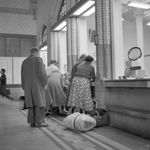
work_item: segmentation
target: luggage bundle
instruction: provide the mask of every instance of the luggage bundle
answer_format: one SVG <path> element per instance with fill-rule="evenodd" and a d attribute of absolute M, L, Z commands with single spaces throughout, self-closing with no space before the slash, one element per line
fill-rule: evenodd
<path fill-rule="evenodd" d="M 64 125 L 68 128 L 78 131 L 88 131 L 95 127 L 96 125 L 96 120 L 92 117 L 90 115 L 82 114 L 78 112 L 76 112 L 66 117 L 63 121 Z"/>
<path fill-rule="evenodd" d="M 24 110 L 28 108 L 26 108 L 25 100 L 25 96 L 20 96 L 19 101 L 19 108 L 20 110 Z"/>
<path fill-rule="evenodd" d="M 94 128 L 95 127 L 100 127 L 110 125 L 109 116 L 106 110 L 104 109 L 96 108 L 98 109 L 94 109 L 90 111 L 86 112 L 86 114 L 82 114 L 78 112 L 76 112 L 66 117 L 63 121 L 64 124 L 67 128 L 72 129 L 78 131 L 88 131 Z"/>

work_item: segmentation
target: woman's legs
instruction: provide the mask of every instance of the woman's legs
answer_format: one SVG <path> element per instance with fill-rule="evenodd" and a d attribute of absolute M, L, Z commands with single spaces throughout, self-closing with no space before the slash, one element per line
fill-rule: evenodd
<path fill-rule="evenodd" d="M 61 114 L 65 114 L 69 111 L 66 110 L 66 106 L 64 106 L 60 105 L 59 108 L 59 113 Z"/>
<path fill-rule="evenodd" d="M 73 110 L 73 108 L 75 107 L 71 106 L 67 113 L 67 115 L 68 115 L 72 114 Z"/>

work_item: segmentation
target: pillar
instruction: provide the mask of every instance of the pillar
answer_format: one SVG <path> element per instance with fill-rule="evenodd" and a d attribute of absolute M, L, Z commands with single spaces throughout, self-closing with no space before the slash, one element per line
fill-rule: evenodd
<path fill-rule="evenodd" d="M 71 26 L 72 28 L 71 33 L 71 37 L 72 41 L 71 42 L 72 46 L 71 44 L 72 50 L 72 65 L 74 65 L 76 63 L 78 55 L 78 51 L 77 46 L 78 45 L 77 40 L 77 19 L 75 18 L 71 18 Z"/>
<path fill-rule="evenodd" d="M 58 39 L 59 45 L 58 43 L 59 47 L 59 61 L 58 59 L 59 63 L 59 68 L 62 74 L 63 72 L 64 74 L 64 65 L 67 64 L 67 55 L 66 40 L 66 32 L 64 31 L 62 31 L 58 33 L 58 37 L 59 41 Z"/>
<path fill-rule="evenodd" d="M 77 19 L 75 18 L 68 18 L 67 21 L 67 67 L 69 72 L 71 72 L 73 64 L 77 61 L 78 54 L 77 43 Z"/>
<path fill-rule="evenodd" d="M 97 36 L 95 37 L 97 42 L 96 48 L 97 62 L 97 76 L 95 88 L 96 90 L 96 97 L 98 100 L 98 107 L 104 108 L 106 107 L 105 96 L 106 91 L 105 86 L 103 80 L 104 77 L 108 79 L 112 79 L 112 48 L 111 29 L 111 5 L 110 0 L 96 0 L 95 8 L 96 12 L 96 30 Z"/>
<path fill-rule="evenodd" d="M 138 65 L 141 66 L 142 71 L 143 70 L 145 70 L 144 61 L 144 45 L 143 30 L 143 13 L 144 11 L 140 9 L 136 8 L 138 9 L 134 9 L 135 20 L 136 22 L 136 26 L 137 40 L 137 45 L 140 49 L 141 47 L 142 53 L 142 55 L 139 61 L 138 60 Z"/>
<path fill-rule="evenodd" d="M 113 27 L 112 25 L 113 29 L 112 28 L 113 36 L 113 56 L 112 54 L 113 62 L 112 60 L 113 66 L 113 77 L 116 79 L 118 79 L 118 76 L 122 76 L 124 75 L 125 65 L 124 53 L 123 38 L 122 20 L 122 10 L 121 1 L 119 0 L 113 0 L 112 3 L 113 22 L 112 20 Z"/>
<path fill-rule="evenodd" d="M 58 61 L 59 57 L 58 43 L 58 32 L 52 32 L 51 35 L 51 60 L 54 59 Z"/>
<path fill-rule="evenodd" d="M 110 4 L 110 0 L 104 0 L 106 1 L 100 0 L 96 0 L 96 27 L 97 37 L 98 43 L 96 47 L 97 61 L 97 76 L 101 79 L 104 77 L 108 79 L 112 79 L 112 64 L 111 66 L 112 60 L 112 51 L 111 34 L 111 15 Z"/>
<path fill-rule="evenodd" d="M 78 44 L 77 37 L 77 18 L 67 18 L 67 67 L 69 72 L 71 72 L 73 64 L 77 61 L 78 55 L 78 47 L 76 46 L 78 46 L 77 42 Z M 76 0 L 66 0 L 67 7 L 67 11 L 71 9 L 76 3 Z"/>

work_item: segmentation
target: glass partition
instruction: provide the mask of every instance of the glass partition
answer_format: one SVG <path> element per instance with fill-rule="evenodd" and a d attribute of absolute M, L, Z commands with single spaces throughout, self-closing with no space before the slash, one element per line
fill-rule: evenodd
<path fill-rule="evenodd" d="M 150 44 L 149 40 L 150 36 L 150 27 L 148 23 L 149 23 L 150 17 L 150 7 L 146 8 L 147 7 L 143 8 L 143 4 L 147 6 L 150 6 L 149 1 L 147 0 L 139 0 L 137 5 L 134 4 L 138 2 L 134 0 L 123 0 L 119 1 L 117 0 L 113 0 L 113 28 L 114 48 L 114 55 L 113 59 L 114 65 L 114 78 L 117 79 L 124 76 L 125 75 L 125 71 L 127 68 L 130 70 L 126 65 L 127 61 L 129 61 L 128 54 L 129 50 L 133 47 L 138 47 L 140 48 L 142 53 L 141 58 L 134 61 L 132 61 L 132 66 L 140 66 L 141 68 L 142 69 L 135 70 L 135 74 L 133 78 L 145 78 L 150 77 L 150 70 L 148 64 L 150 64 Z M 121 14 L 121 15 L 116 14 L 118 13 Z M 118 58 L 120 57 L 121 59 Z"/>

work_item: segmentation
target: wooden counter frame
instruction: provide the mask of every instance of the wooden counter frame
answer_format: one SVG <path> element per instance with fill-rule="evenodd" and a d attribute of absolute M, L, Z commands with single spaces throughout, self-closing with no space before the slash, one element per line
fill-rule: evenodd
<path fill-rule="evenodd" d="M 121 79 L 119 80 L 105 80 L 105 87 L 107 88 L 111 88 L 115 87 L 114 88 L 118 87 L 131 88 L 150 88 L 150 79 Z"/>

